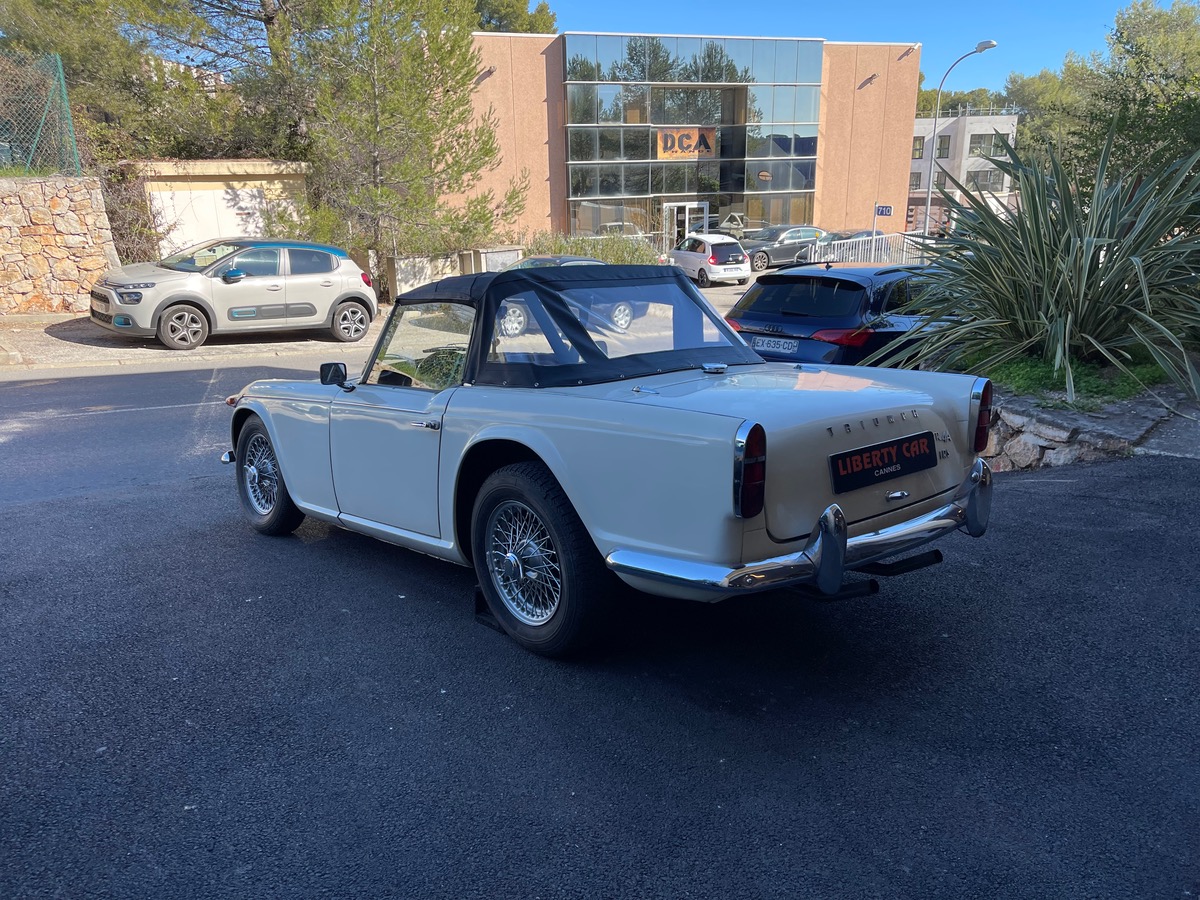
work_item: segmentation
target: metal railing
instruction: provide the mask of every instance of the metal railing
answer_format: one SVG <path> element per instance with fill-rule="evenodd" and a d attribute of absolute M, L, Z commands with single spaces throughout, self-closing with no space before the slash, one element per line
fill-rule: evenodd
<path fill-rule="evenodd" d="M 814 261 L 824 261 L 870 264 L 906 265 L 923 263 L 926 259 L 925 245 L 927 240 L 918 232 L 877 235 L 816 244 L 810 258 Z"/>
<path fill-rule="evenodd" d="M 60 57 L 55 55 L 35 58 L 10 52 L 0 52 L 0 169 L 21 174 L 82 174 Z"/>

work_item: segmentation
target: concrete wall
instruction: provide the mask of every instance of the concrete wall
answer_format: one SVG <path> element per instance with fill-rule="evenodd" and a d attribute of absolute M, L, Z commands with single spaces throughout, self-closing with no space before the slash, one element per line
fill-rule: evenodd
<path fill-rule="evenodd" d="M 562 85 L 563 61 L 563 42 L 554 35 L 480 34 L 475 35 L 475 45 L 481 55 L 481 72 L 474 100 L 478 113 L 492 107 L 498 120 L 497 136 L 502 156 L 500 168 L 485 174 L 480 188 L 501 194 L 523 169 L 528 170 L 530 184 L 524 213 L 516 223 L 516 229 L 530 232 L 567 230 L 567 187 L 565 129 L 565 97 Z"/>
<path fill-rule="evenodd" d="M 269 208 L 294 208 L 304 197 L 307 166 L 302 163 L 235 159 L 231 160 L 169 160 L 136 163 L 136 169 L 143 178 L 148 199 L 167 235 L 160 244 L 161 255 L 165 256 L 189 246 L 218 237 L 265 237 L 264 215 Z"/>
<path fill-rule="evenodd" d="M 830 230 L 871 227 L 876 204 L 893 206 L 892 218 L 878 220 L 877 228 L 886 232 L 904 231 L 909 194 L 908 183 L 911 158 L 912 127 L 919 79 L 920 44 L 880 44 L 825 43 L 816 183 L 815 224 Z"/>
<path fill-rule="evenodd" d="M 89 308 L 88 289 L 106 270 L 118 264 L 98 178 L 49 177 L 0 179 L 0 316 L 12 313 L 51 312 L 83 312 Z"/>

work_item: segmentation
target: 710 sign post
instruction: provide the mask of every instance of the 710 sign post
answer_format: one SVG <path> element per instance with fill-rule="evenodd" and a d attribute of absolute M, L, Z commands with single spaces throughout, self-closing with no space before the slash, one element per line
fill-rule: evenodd
<path fill-rule="evenodd" d="M 875 215 L 872 227 L 872 237 L 874 239 L 876 230 L 877 220 L 880 217 L 890 217 L 893 213 L 893 207 L 889 205 L 882 205 L 876 204 L 875 209 Z"/>

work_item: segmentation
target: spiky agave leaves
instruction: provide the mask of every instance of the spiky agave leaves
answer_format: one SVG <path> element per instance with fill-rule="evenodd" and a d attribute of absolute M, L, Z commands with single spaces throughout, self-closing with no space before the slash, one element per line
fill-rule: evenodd
<path fill-rule="evenodd" d="M 965 200 L 957 204 L 945 190 L 942 195 L 956 207 L 956 228 L 943 240 L 929 244 L 933 265 L 909 311 L 927 312 L 929 320 L 909 335 L 904 351 L 883 351 L 867 362 L 910 365 L 935 361 L 942 367 L 954 367 L 969 359 L 980 372 L 1020 356 L 1041 357 L 1063 373 L 1069 400 L 1075 400 L 1073 366 L 1080 361 L 1104 361 L 1135 378 L 1129 367 L 1137 348 L 1144 348 L 1174 382 L 1194 396 L 1200 396 L 1200 377 L 1188 354 L 1186 339 L 1200 328 L 1200 239 L 1196 219 L 1200 206 L 1200 155 L 1134 172 L 1111 172 L 1111 134 L 1092 178 L 1068 171 L 1051 147 L 1044 167 L 1028 163 L 1005 141 L 1006 157 L 993 162 L 1011 178 L 1020 204 L 1013 210 L 970 192 L 951 178 Z"/>

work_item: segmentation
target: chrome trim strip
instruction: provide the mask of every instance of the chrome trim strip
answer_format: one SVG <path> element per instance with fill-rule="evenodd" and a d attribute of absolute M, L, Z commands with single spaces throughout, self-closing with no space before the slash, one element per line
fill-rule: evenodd
<path fill-rule="evenodd" d="M 733 568 L 721 565 L 674 559 L 640 551 L 614 549 L 606 558 L 606 564 L 617 573 L 730 595 L 750 593 L 798 584 L 811 584 L 829 595 L 840 589 L 845 572 L 914 548 L 961 528 L 975 538 L 985 533 L 991 509 L 992 471 L 986 462 L 978 457 L 949 503 L 925 515 L 852 538 L 847 538 L 848 525 L 838 504 L 831 504 L 820 517 L 805 548 L 796 554 L 771 558 Z"/>
<path fill-rule="evenodd" d="M 757 424 L 746 419 L 741 425 L 735 435 L 734 445 L 733 488 L 733 509 L 735 517 L 742 518 L 741 501 L 741 493 L 744 476 L 744 470 L 746 454 L 746 444 L 750 430 Z"/>

